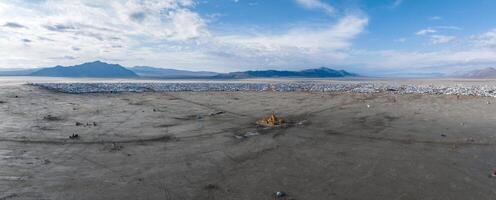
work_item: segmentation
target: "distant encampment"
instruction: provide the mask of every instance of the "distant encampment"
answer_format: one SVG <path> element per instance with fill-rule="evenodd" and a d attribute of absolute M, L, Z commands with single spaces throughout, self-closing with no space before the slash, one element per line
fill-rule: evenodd
<path fill-rule="evenodd" d="M 324 67 L 314 69 L 310 69 L 299 71 L 283 71 L 273 70 L 253 71 L 235 72 L 217 75 L 216 78 L 265 78 L 286 77 L 304 77 L 313 78 L 336 77 L 347 77 L 358 76 L 357 74 L 351 73 L 344 70 L 336 70 Z"/>

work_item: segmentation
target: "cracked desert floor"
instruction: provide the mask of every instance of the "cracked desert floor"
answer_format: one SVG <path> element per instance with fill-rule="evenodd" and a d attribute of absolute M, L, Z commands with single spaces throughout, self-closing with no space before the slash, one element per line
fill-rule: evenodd
<path fill-rule="evenodd" d="M 416 199 L 466 199 L 482 200 L 496 198 L 496 179 L 490 176 L 496 168 L 496 98 L 438 95 L 356 94 L 349 93 L 207 92 L 89 94 L 67 94 L 53 92 L 26 85 L 8 84 L 0 87 L 0 199 L 196 199 L 200 200 L 213 199 L 273 199 L 273 192 L 284 191 L 289 199 L 299 200 L 336 199 L 395 199 L 399 200 Z M 286 126 L 271 128 L 256 127 L 255 121 L 273 113 L 287 120 Z M 75 133 L 79 138 L 68 139 Z"/>

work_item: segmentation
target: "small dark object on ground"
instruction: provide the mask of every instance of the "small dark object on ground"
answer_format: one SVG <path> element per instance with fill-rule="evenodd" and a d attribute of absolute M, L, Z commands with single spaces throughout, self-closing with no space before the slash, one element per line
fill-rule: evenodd
<path fill-rule="evenodd" d="M 235 135 L 236 138 L 239 139 L 246 139 L 251 137 L 258 136 L 259 134 L 259 133 L 255 131 L 250 131 L 252 132 L 247 132 L 243 134 L 239 135 Z"/>
<path fill-rule="evenodd" d="M 78 126 L 82 126 L 83 124 L 79 122 L 76 122 L 75 125 Z"/>
<path fill-rule="evenodd" d="M 444 134 L 441 134 L 442 137 L 446 137 L 448 135 Z"/>
<path fill-rule="evenodd" d="M 494 170 L 489 176 L 489 178 L 491 178 L 496 177 L 496 170 Z"/>
<path fill-rule="evenodd" d="M 287 196 L 285 192 L 281 191 L 277 191 L 279 192 L 275 192 L 273 195 L 273 199 L 275 200 L 282 199 L 286 199 Z"/>
<path fill-rule="evenodd" d="M 17 194 L 8 194 L 10 195 L 0 197 L 0 200 L 4 200 L 11 199 L 12 197 L 12 199 L 20 196 Z"/>
<path fill-rule="evenodd" d="M 97 123 L 95 122 L 93 122 L 93 126 L 97 126 Z"/>
<path fill-rule="evenodd" d="M 210 116 L 212 116 L 219 115 L 225 113 L 223 111 L 219 111 L 217 112 L 211 113 Z"/>
<path fill-rule="evenodd" d="M 108 147 L 108 149 L 110 152 L 114 152 L 122 150 L 124 147 L 121 145 L 116 143 L 112 143 L 110 147 Z"/>
<path fill-rule="evenodd" d="M 50 164 L 52 162 L 50 160 L 46 159 L 42 162 L 45 164 Z"/>
<path fill-rule="evenodd" d="M 0 99 L 0 104 L 4 104 L 8 102 L 1 100 Z"/>
<path fill-rule="evenodd" d="M 71 139 L 79 139 L 79 135 L 78 134 L 74 134 L 74 133 L 70 136 L 68 137 Z"/>
<path fill-rule="evenodd" d="M 217 185 L 213 184 L 208 184 L 203 188 L 206 190 L 214 190 L 219 188 Z"/>
<path fill-rule="evenodd" d="M 61 120 L 59 117 L 55 116 L 53 116 L 49 114 L 49 115 L 44 116 L 43 119 L 45 120 L 52 121 L 56 121 Z"/>

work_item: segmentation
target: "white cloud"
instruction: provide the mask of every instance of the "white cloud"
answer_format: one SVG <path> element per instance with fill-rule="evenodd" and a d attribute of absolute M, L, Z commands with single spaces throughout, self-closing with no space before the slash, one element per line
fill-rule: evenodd
<path fill-rule="evenodd" d="M 434 44 L 445 44 L 453 42 L 456 40 L 456 37 L 452 36 L 440 35 L 432 35 L 431 38 L 431 43 Z"/>
<path fill-rule="evenodd" d="M 195 1 L 179 0 L 120 0 L 116 1 L 58 0 L 49 0 L 32 3 L 15 0 L 11 1 L 0 1 L 0 61 L 0 67 L 30 67 L 64 65 L 71 65 L 98 59 L 130 66 L 137 65 L 147 65 L 167 67 L 183 67 L 194 70 L 210 70 L 229 71 L 247 69 L 258 67 L 284 68 L 331 65 L 347 58 L 354 39 L 364 30 L 368 23 L 368 18 L 351 15 L 337 18 L 335 23 L 301 25 L 279 30 L 275 33 L 270 30 L 251 32 L 251 34 L 241 31 L 223 33 L 208 30 L 208 17 L 204 19 L 201 15 L 194 11 Z"/>
<path fill-rule="evenodd" d="M 318 9 L 322 10 L 328 14 L 333 14 L 335 11 L 334 7 L 330 5 L 319 0 L 296 0 L 297 3 L 308 9 Z"/>
<path fill-rule="evenodd" d="M 249 62 L 252 67 L 271 67 L 275 68 L 283 66 L 287 68 L 307 66 L 329 65 L 343 59 L 347 58 L 347 51 L 352 45 L 352 41 L 361 33 L 362 33 L 368 22 L 367 18 L 355 16 L 347 16 L 342 18 L 335 24 L 325 28 L 317 29 L 319 30 L 299 27 L 280 34 L 259 33 L 252 35 L 231 35 L 216 38 L 216 45 L 225 50 L 222 52 L 215 52 L 215 54 L 221 53 L 223 57 L 231 57 L 238 61 L 237 65 L 243 65 L 244 61 Z"/>
<path fill-rule="evenodd" d="M 29 67 L 82 62 L 98 59 L 117 60 L 122 59 L 126 60 L 133 59 L 134 51 L 139 51 L 154 43 L 190 43 L 205 37 L 209 37 L 206 23 L 199 14 L 191 10 L 197 4 L 192 0 L 119 0 L 113 1 L 97 0 L 93 1 L 81 0 L 51 0 L 32 2 L 13 0 L 0 2 L 0 26 L 0 46 L 0 67 Z M 72 49 L 81 49 L 76 52 Z"/>
<path fill-rule="evenodd" d="M 485 33 L 477 35 L 474 35 L 470 37 L 475 44 L 476 46 L 483 47 L 496 47 L 496 29 L 493 29 Z"/>
<path fill-rule="evenodd" d="M 300 28 L 288 31 L 287 33 L 273 35 L 265 34 L 254 36 L 229 36 L 221 39 L 222 40 L 244 46 L 249 48 L 266 51 L 278 51 L 290 48 L 294 48 L 306 51 L 313 51 L 322 49 L 331 50 L 336 50 L 348 48 L 351 44 L 351 40 L 355 38 L 358 34 L 362 32 L 368 22 L 367 18 L 352 16 L 346 16 L 341 19 L 335 24 L 327 28 L 320 29 L 320 30 Z"/>
<path fill-rule="evenodd" d="M 455 26 L 439 26 L 420 30 L 415 34 L 423 35 L 433 44 L 445 44 L 456 41 L 463 49 L 455 49 L 454 45 L 442 45 L 436 46 L 437 51 L 402 51 L 394 50 L 372 51 L 355 49 L 353 42 L 365 30 L 369 21 L 367 17 L 352 15 L 341 17 L 335 17 L 336 22 L 323 24 L 306 24 L 284 29 L 269 29 L 265 30 L 220 32 L 209 30 L 208 16 L 204 14 L 205 19 L 195 11 L 196 2 L 189 0 L 120 0 L 113 1 L 97 0 L 44 0 L 34 4 L 18 0 L 0 1 L 0 67 L 26 67 L 68 65 L 99 59 L 131 66 L 136 65 L 149 65 L 163 67 L 183 67 L 194 70 L 230 71 L 260 68 L 297 69 L 320 66 L 340 68 L 344 66 L 358 66 L 362 69 L 422 69 L 428 67 L 454 67 L 496 62 L 496 29 L 466 38 L 450 36 L 448 32 L 462 29 Z M 397 38 L 395 42 L 405 42 L 406 38 Z M 308 7 L 314 9 L 324 9 L 316 7 Z"/>
<path fill-rule="evenodd" d="M 387 50 L 377 51 L 359 51 L 352 55 L 353 62 L 358 63 L 362 63 L 359 70 L 364 71 L 374 72 L 378 70 L 393 72 L 411 71 L 438 72 L 444 72 L 448 73 L 472 67 L 491 66 L 496 62 L 496 51 L 485 49 L 469 48 L 471 49 L 457 50 L 443 50 L 426 52 L 410 51 Z"/>
<path fill-rule="evenodd" d="M 456 31 L 461 30 L 461 28 L 457 26 L 434 26 L 436 27 L 431 27 L 423 29 L 420 30 L 415 33 L 417 35 L 427 35 L 433 33 L 437 33 L 441 30 L 449 30 Z"/>
<path fill-rule="evenodd" d="M 442 20 L 443 18 L 439 16 L 433 16 L 428 19 L 434 21 L 438 20 Z"/>
<path fill-rule="evenodd" d="M 416 35 L 424 35 L 432 33 L 436 33 L 437 31 L 437 30 L 430 28 L 426 28 L 428 29 L 423 29 L 416 32 Z"/>
<path fill-rule="evenodd" d="M 394 0 L 393 4 L 392 5 L 393 8 L 400 6 L 403 2 L 403 0 Z"/>
<path fill-rule="evenodd" d="M 436 26 L 435 29 L 439 29 L 452 30 L 460 30 L 463 29 L 457 26 Z"/>

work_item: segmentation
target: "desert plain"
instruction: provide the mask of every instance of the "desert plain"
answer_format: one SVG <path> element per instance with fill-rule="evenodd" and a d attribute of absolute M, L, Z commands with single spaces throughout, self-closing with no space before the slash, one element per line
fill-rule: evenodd
<path fill-rule="evenodd" d="M 496 99 L 492 97 L 420 94 L 317 92 L 276 92 L 272 91 L 232 92 L 166 92 L 70 94 L 52 91 L 29 85 L 14 82 L 0 85 L 0 199 L 210 199 L 276 199 L 274 193 L 280 191 L 286 194 L 282 199 L 302 200 L 307 199 L 395 199 L 399 200 L 420 199 L 472 199 L 476 200 L 496 199 L 496 179 L 492 175 L 496 169 Z M 285 119 L 285 125 L 274 127 L 257 126 L 256 121 L 273 113 Z"/>

